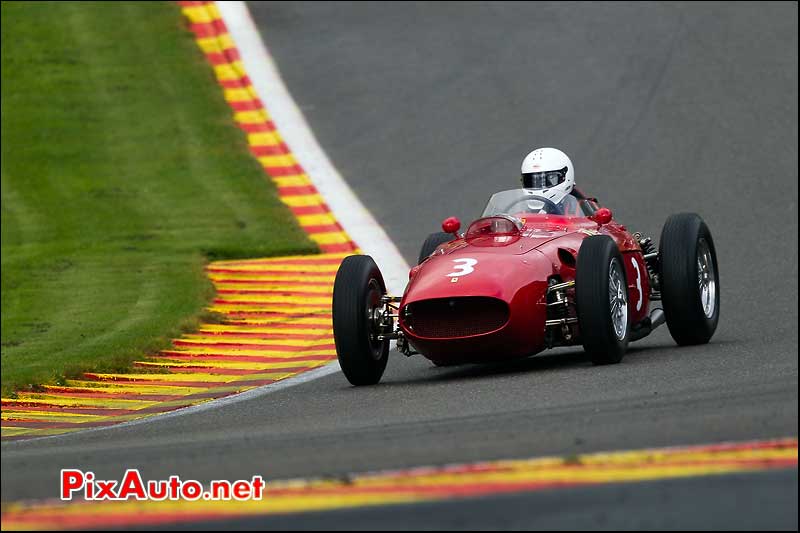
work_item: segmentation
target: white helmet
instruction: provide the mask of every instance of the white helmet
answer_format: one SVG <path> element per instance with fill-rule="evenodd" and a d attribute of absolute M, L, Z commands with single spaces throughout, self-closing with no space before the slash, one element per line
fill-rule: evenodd
<path fill-rule="evenodd" d="M 574 177 L 574 168 L 568 156 L 560 150 L 553 148 L 539 148 L 529 153 L 524 159 L 521 166 L 522 183 L 524 188 L 537 190 L 537 194 L 549 199 L 557 204 L 572 191 L 575 182 Z"/>

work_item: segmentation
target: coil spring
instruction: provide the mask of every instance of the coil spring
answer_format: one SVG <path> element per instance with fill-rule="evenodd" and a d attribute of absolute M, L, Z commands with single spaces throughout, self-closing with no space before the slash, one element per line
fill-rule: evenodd
<path fill-rule="evenodd" d="M 653 252 L 654 248 L 651 238 L 648 237 L 640 240 L 639 243 L 642 250 L 643 254 L 648 254 Z"/>
<path fill-rule="evenodd" d="M 563 305 L 558 305 L 548 306 L 548 319 L 560 319 L 569 317 L 569 308 L 567 304 Z M 563 296 L 564 300 L 568 300 L 565 289 L 550 294 L 548 298 L 548 303 L 553 303 L 557 301 L 557 294 Z"/>
<path fill-rule="evenodd" d="M 644 256 L 647 269 L 651 279 L 655 277 L 658 271 L 658 260 L 657 256 L 648 258 L 646 256 L 655 252 L 655 248 L 651 238 L 647 237 L 639 240 L 640 247 Z"/>

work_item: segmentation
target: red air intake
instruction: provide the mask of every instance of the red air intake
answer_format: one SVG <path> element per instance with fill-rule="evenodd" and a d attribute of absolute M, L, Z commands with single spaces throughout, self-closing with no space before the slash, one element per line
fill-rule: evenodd
<path fill-rule="evenodd" d="M 407 328 L 416 336 L 427 338 L 452 338 L 473 336 L 487 333 L 497 330 L 506 324 L 509 318 L 509 309 L 507 304 L 501 300 L 488 297 L 456 297 L 426 300 L 411 303 L 404 308 L 404 321 Z"/>

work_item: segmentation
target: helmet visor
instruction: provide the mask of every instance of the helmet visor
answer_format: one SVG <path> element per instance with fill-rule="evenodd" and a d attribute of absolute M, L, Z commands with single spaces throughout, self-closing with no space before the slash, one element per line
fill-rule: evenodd
<path fill-rule="evenodd" d="M 547 189 L 555 186 L 565 181 L 567 172 L 567 167 L 562 168 L 564 169 L 529 173 L 522 174 L 523 188 L 542 189 Z"/>

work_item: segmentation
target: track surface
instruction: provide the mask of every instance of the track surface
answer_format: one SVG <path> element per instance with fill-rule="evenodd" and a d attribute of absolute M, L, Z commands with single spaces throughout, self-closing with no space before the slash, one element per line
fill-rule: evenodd
<path fill-rule="evenodd" d="M 148 479 L 176 474 L 197 479 L 236 479 L 260 472 L 267 478 L 326 475 L 429 464 L 797 435 L 797 4 L 578 4 L 362 5 L 265 3 L 250 6 L 288 85 L 336 166 L 412 263 L 425 236 L 451 213 L 470 221 L 493 191 L 516 186 L 519 161 L 530 149 L 542 145 L 558 146 L 572 156 L 579 185 L 606 203 L 629 228 L 657 236 L 666 217 L 675 211 L 699 211 L 712 229 L 719 256 L 722 294 L 720 327 L 710 345 L 677 349 L 665 328 L 634 345 L 621 365 L 594 368 L 578 350 L 561 350 L 503 366 L 438 369 L 423 360 L 394 355 L 381 386 L 353 390 L 339 373 L 254 400 L 147 424 L 2 446 L 2 501 L 55 496 L 60 467 L 92 469 L 98 478 L 117 479 L 125 468 L 138 467 Z M 392 527 L 797 527 L 797 471 L 785 473 L 725 476 L 633 486 L 591 488 L 562 494 L 556 493 L 419 506 L 413 512 L 429 518 L 415 523 L 401 507 L 235 523 L 231 526 L 348 527 L 356 523 Z M 776 504 L 760 520 L 751 506 L 729 504 L 732 497 L 739 503 L 757 497 Z M 479 513 L 499 505 L 510 511 L 503 516 Z M 499 517 L 476 523 L 472 516 Z"/>

